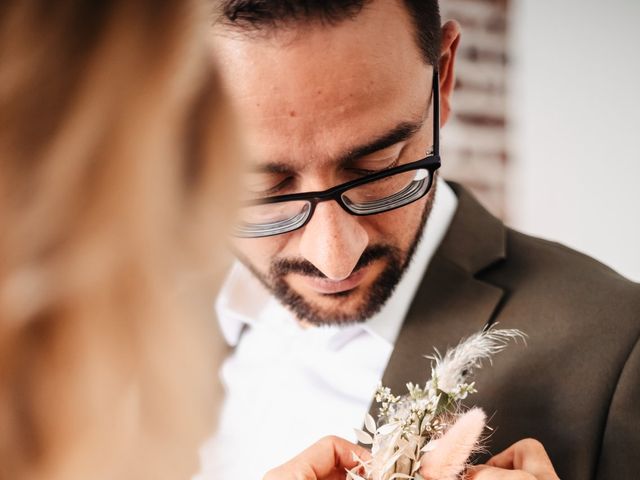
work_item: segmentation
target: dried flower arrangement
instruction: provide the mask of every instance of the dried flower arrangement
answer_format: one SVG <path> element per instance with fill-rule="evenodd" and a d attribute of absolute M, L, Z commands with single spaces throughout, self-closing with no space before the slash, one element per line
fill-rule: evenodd
<path fill-rule="evenodd" d="M 488 328 L 462 341 L 442 357 L 437 350 L 433 356 L 425 357 L 431 359 L 431 377 L 423 387 L 411 383 L 407 384 L 408 394 L 396 397 L 388 388 L 381 386 L 377 389 L 375 400 L 381 406 L 377 422 L 368 414 L 365 420 L 365 430 L 356 430 L 358 441 L 366 445 L 371 445 L 371 459 L 364 460 L 356 457 L 359 465 L 346 473 L 349 480 L 439 479 L 455 479 L 466 468 L 469 456 L 479 449 L 479 441 L 485 428 L 486 418 L 481 409 L 475 408 L 465 411 L 461 402 L 476 391 L 474 382 L 470 381 L 473 370 L 481 367 L 483 362 L 504 349 L 510 340 L 524 339 L 525 335 L 520 330 Z"/>

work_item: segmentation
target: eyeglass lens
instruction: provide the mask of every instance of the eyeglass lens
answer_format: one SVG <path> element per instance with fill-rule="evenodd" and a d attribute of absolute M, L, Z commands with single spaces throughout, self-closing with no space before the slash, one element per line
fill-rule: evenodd
<path fill-rule="evenodd" d="M 342 193 L 341 200 L 344 207 L 351 212 L 357 215 L 368 215 L 380 213 L 406 205 L 422 197 L 430 187 L 431 175 L 429 169 L 421 168 L 396 174 L 352 188 Z M 236 235 L 244 237 L 260 237 L 280 234 L 295 230 L 305 224 L 313 208 L 310 200 L 294 200 L 282 202 L 255 205 L 243 207 L 240 211 L 240 222 L 236 229 Z"/>

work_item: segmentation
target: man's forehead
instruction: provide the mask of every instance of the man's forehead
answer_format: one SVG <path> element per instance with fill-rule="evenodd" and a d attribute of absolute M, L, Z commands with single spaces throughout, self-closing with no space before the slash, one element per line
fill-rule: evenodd
<path fill-rule="evenodd" d="M 259 113 L 262 118 L 275 120 L 284 118 L 323 114 L 346 115 L 360 102 L 383 102 L 387 100 L 383 95 L 392 95 L 405 88 L 414 76 L 427 71 L 427 66 L 405 54 L 398 55 L 391 47 L 385 47 L 386 52 L 368 47 L 360 48 L 355 45 L 342 45 L 337 48 L 323 47 L 321 42 L 297 42 L 295 47 L 278 47 L 268 42 L 257 42 L 232 40 L 220 46 L 222 66 L 221 70 L 228 86 L 228 93 L 245 109 Z M 420 81 L 419 75 L 415 80 Z"/>
<path fill-rule="evenodd" d="M 217 56 L 223 76 L 243 128 L 251 157 L 262 163 L 275 163 L 279 158 L 289 161 L 301 158 L 315 162 L 337 157 L 369 140 L 386 133 L 402 122 L 414 121 L 424 114 L 430 88 L 431 69 L 425 64 L 416 42 L 408 13 L 396 2 L 377 1 L 369 5 L 353 20 L 346 20 L 335 26 L 315 26 L 276 38 L 229 35 L 218 36 Z"/>
<path fill-rule="evenodd" d="M 280 94 L 245 97 L 236 97 L 234 101 L 250 156 L 263 162 L 267 161 L 304 159 L 315 162 L 338 157 L 358 148 L 369 141 L 387 134 L 401 124 L 421 122 L 425 115 L 430 94 L 429 74 L 418 75 L 415 85 L 404 88 L 401 84 L 371 86 L 369 90 L 357 87 L 353 93 L 347 93 L 348 85 L 342 84 L 343 88 L 331 86 L 339 91 L 332 95 L 325 85 L 308 83 L 300 87 L 309 89 L 305 92 L 292 90 L 291 95 L 284 91 Z"/>
<path fill-rule="evenodd" d="M 243 95 L 249 100 L 275 95 L 285 99 L 289 98 L 294 102 L 302 97 L 327 96 L 347 98 L 357 92 L 349 86 L 355 86 L 366 95 L 375 91 L 376 86 L 387 83 L 395 76 L 402 76 L 413 67 L 424 65 L 421 52 L 415 40 L 415 29 L 408 13 L 400 2 L 392 0 L 379 0 L 367 5 L 353 20 L 345 20 L 335 25 L 301 23 L 298 27 L 292 27 L 272 36 L 259 36 L 218 28 L 215 37 L 214 48 L 222 74 L 226 77 L 234 95 Z M 276 116 L 287 112 L 283 110 L 269 112 Z"/>

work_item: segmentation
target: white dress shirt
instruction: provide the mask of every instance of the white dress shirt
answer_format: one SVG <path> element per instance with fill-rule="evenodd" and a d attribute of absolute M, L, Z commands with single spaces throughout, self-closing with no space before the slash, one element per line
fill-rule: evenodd
<path fill-rule="evenodd" d="M 432 256 L 446 233 L 457 206 L 457 198 L 449 186 L 439 178 L 436 198 L 421 241 L 409 266 L 393 294 L 378 314 L 361 324 L 347 326 L 302 328 L 290 311 L 280 304 L 240 262 L 236 262 L 219 295 L 216 307 L 222 331 L 227 342 L 236 348 L 224 364 L 221 373 L 226 392 L 218 433 L 203 446 L 201 473 L 193 480 L 230 480 L 259 479 L 270 469 L 286 461 L 325 435 L 337 435 L 355 441 L 353 428 L 360 428 L 376 388 L 383 374 L 404 318 Z"/>

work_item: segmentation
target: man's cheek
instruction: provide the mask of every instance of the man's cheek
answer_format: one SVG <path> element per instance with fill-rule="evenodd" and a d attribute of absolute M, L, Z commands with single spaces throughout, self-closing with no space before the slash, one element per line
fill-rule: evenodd
<path fill-rule="evenodd" d="M 403 232 L 409 228 L 413 228 L 413 225 L 404 218 L 400 211 L 400 209 L 385 213 L 371 216 L 370 221 L 370 229 L 372 233 L 370 236 L 370 245 L 381 244 L 399 246 L 403 246 L 401 240 Z"/>
<path fill-rule="evenodd" d="M 407 206 L 378 215 L 372 216 L 372 227 L 376 233 L 376 238 L 382 239 L 384 243 L 392 244 L 404 250 L 409 247 L 417 232 L 427 203 L 427 197 L 426 197 Z"/>

